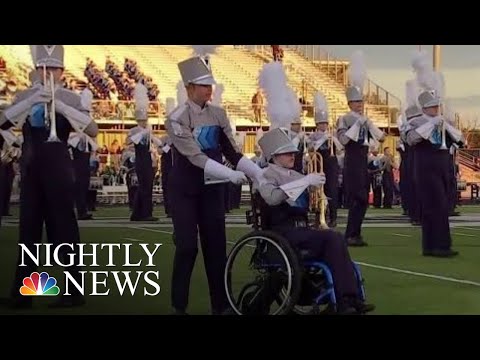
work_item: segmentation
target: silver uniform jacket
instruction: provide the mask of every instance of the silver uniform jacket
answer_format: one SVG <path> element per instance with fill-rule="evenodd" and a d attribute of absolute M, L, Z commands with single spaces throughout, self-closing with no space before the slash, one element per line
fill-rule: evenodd
<path fill-rule="evenodd" d="M 40 89 L 42 85 L 36 84 L 31 88 L 17 93 L 13 103 L 4 111 L 0 117 L 0 126 L 1 126 L 8 121 L 16 127 L 20 129 L 23 125 L 27 117 L 29 116 L 33 106 L 27 107 L 23 106 L 22 102 L 24 102 Z M 90 116 L 89 110 L 84 108 L 82 104 L 81 97 L 80 95 L 72 91 L 59 86 L 55 92 L 55 100 L 58 100 L 62 102 L 66 105 L 75 109 L 81 112 L 85 115 Z M 79 130 L 84 130 L 84 127 Z M 18 108 L 21 111 L 17 111 Z"/>
<path fill-rule="evenodd" d="M 384 135 L 379 128 L 375 126 L 372 121 L 367 119 L 367 122 L 361 126 L 354 132 L 352 128 L 362 116 L 350 110 L 350 112 L 342 116 L 338 119 L 337 130 L 337 136 L 341 144 L 345 146 L 351 141 L 364 142 L 365 136 L 368 143 L 369 138 L 373 138 L 375 141 L 379 141 L 383 139 Z M 347 135 L 352 136 L 353 133 L 353 139 Z"/>
<path fill-rule="evenodd" d="M 267 204 L 271 206 L 275 206 L 287 201 L 288 197 L 280 187 L 281 186 L 304 177 L 305 176 L 291 169 L 284 168 L 275 164 L 270 163 L 263 173 L 263 178 L 259 186 L 259 190 L 260 194 Z"/>
<path fill-rule="evenodd" d="M 425 140 L 430 141 L 431 144 L 438 146 L 442 143 L 442 123 L 437 126 L 433 126 L 430 122 L 430 117 L 426 115 L 414 118 L 409 121 L 407 129 L 406 138 L 408 145 L 413 146 Z M 446 125 L 446 134 L 449 135 L 449 142 L 452 141 L 456 143 L 461 142 L 465 142 L 461 131 L 455 128 L 450 120 L 447 120 Z"/>
<path fill-rule="evenodd" d="M 165 123 L 168 135 L 175 149 L 197 167 L 204 169 L 206 163 L 209 158 L 204 152 L 208 150 L 215 150 L 220 146 L 222 152 L 230 163 L 236 166 L 242 156 L 233 136 L 230 122 L 224 109 L 208 103 L 202 108 L 189 99 L 186 103 L 179 106 L 173 111 L 169 115 Z M 217 132 L 221 129 L 221 133 Z"/>

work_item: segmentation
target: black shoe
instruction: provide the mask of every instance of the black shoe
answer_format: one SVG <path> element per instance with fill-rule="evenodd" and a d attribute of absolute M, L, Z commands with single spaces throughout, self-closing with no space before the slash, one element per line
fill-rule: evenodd
<path fill-rule="evenodd" d="M 329 221 L 327 225 L 328 225 L 329 228 L 335 228 L 337 227 L 337 223 L 336 220 L 332 220 L 330 221 Z"/>
<path fill-rule="evenodd" d="M 60 296 L 57 301 L 54 302 L 48 305 L 49 308 L 66 308 L 82 306 L 86 304 L 85 298 L 83 296 L 79 295 L 80 296 Z"/>
<path fill-rule="evenodd" d="M 360 236 L 358 237 L 353 237 L 347 238 L 347 244 L 348 246 L 357 247 L 361 247 L 368 246 L 368 243 L 364 242 L 362 237 Z"/>
<path fill-rule="evenodd" d="M 190 315 L 184 310 L 182 310 L 174 309 L 171 315 Z"/>
<path fill-rule="evenodd" d="M 461 212 L 454 211 L 452 212 L 451 213 L 450 211 L 449 216 L 454 217 L 462 215 L 459 213 Z"/>
<path fill-rule="evenodd" d="M 433 250 L 429 251 L 424 251 L 423 254 L 425 256 L 435 257 L 444 258 L 449 258 L 454 257 L 459 255 L 459 253 L 458 251 L 450 250 Z"/>
<path fill-rule="evenodd" d="M 372 304 L 369 304 L 361 302 L 357 302 L 353 305 L 359 314 L 366 314 L 366 313 L 374 311 L 376 307 Z"/>
<path fill-rule="evenodd" d="M 226 316 L 237 315 L 237 314 L 233 308 L 229 307 L 223 310 L 212 310 L 212 315 L 221 315 Z"/>
<path fill-rule="evenodd" d="M 82 215 L 78 216 L 78 220 L 92 220 L 93 218 L 92 214 L 84 214 L 86 215 Z"/>
<path fill-rule="evenodd" d="M 358 313 L 357 309 L 353 306 L 349 304 L 345 304 L 339 303 L 337 306 L 337 311 L 334 313 L 337 315 L 357 315 Z"/>

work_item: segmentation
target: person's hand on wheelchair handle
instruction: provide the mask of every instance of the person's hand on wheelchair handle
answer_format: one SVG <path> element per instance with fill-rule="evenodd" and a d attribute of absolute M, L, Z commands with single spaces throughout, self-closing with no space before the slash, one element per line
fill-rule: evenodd
<path fill-rule="evenodd" d="M 246 176 L 243 172 L 239 171 L 232 171 L 232 172 L 229 176 L 229 180 L 236 185 L 239 185 L 244 184 L 248 182 L 248 180 Z"/>

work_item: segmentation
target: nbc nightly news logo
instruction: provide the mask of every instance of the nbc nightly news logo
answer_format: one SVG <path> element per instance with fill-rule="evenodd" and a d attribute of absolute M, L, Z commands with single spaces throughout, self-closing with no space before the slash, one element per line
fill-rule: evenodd
<path fill-rule="evenodd" d="M 131 244 L 122 243 L 94 244 L 71 244 L 65 243 L 55 246 L 48 244 L 34 244 L 35 248 L 33 252 L 24 244 L 19 244 L 21 260 L 20 266 L 25 267 L 27 262 L 38 266 L 50 267 L 57 266 L 68 268 L 74 266 L 84 268 L 93 268 L 101 266 L 97 263 L 98 254 L 103 253 L 107 254 L 108 262 L 105 267 L 145 267 L 150 268 L 155 267 L 153 260 L 154 255 L 162 244 L 137 244 L 142 252 L 149 258 L 145 265 L 143 259 L 133 264 L 131 257 Z M 65 270 L 65 291 L 62 295 L 71 295 L 72 289 L 76 288 L 81 295 L 100 296 L 108 296 L 112 288 L 116 288 L 121 296 L 125 294 L 127 285 L 132 296 L 143 287 L 139 285 L 141 278 L 146 283 L 142 292 L 144 296 L 155 296 L 159 294 L 161 289 L 159 282 L 159 271 L 87 271 L 83 270 L 77 272 L 81 275 L 74 277 L 69 271 Z M 23 284 L 20 288 L 20 294 L 24 296 L 55 296 L 59 294 L 60 290 L 54 277 L 50 277 L 47 272 L 38 273 L 34 271 L 30 276 L 23 279 Z M 91 275 L 91 292 L 86 294 L 85 287 L 87 280 L 86 274 Z M 43 246 L 46 261 L 40 265 L 40 251 Z M 75 257 L 80 260 L 75 264 Z M 122 262 L 114 261 L 121 258 Z M 155 248 L 150 251 L 149 246 Z M 90 248 L 87 253 L 86 248 Z M 74 249 L 76 254 L 72 253 Z"/>

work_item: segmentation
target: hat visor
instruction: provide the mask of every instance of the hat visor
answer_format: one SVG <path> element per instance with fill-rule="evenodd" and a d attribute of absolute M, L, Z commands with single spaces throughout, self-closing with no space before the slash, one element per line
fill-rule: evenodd
<path fill-rule="evenodd" d="M 434 99 L 430 101 L 429 101 L 425 104 L 423 106 L 424 110 L 426 108 L 435 107 L 440 105 L 440 99 L 436 98 L 438 99 Z"/>
<path fill-rule="evenodd" d="M 363 97 L 357 96 L 350 96 L 352 97 L 347 97 L 347 101 L 350 102 L 357 102 L 364 101 Z"/>
<path fill-rule="evenodd" d="M 209 77 L 207 78 L 195 81 L 193 81 L 190 83 L 197 85 L 215 85 L 217 84 L 213 77 Z"/>
<path fill-rule="evenodd" d="M 299 150 L 298 149 L 294 144 L 288 144 L 290 145 L 286 145 L 286 146 L 279 149 L 272 154 L 273 155 L 271 156 L 276 155 L 291 153 L 298 153 Z"/>
<path fill-rule="evenodd" d="M 44 66 L 47 68 L 53 68 L 64 69 L 64 66 L 58 62 L 48 61 L 41 61 L 37 63 L 36 64 L 36 69 L 41 68 Z"/>

